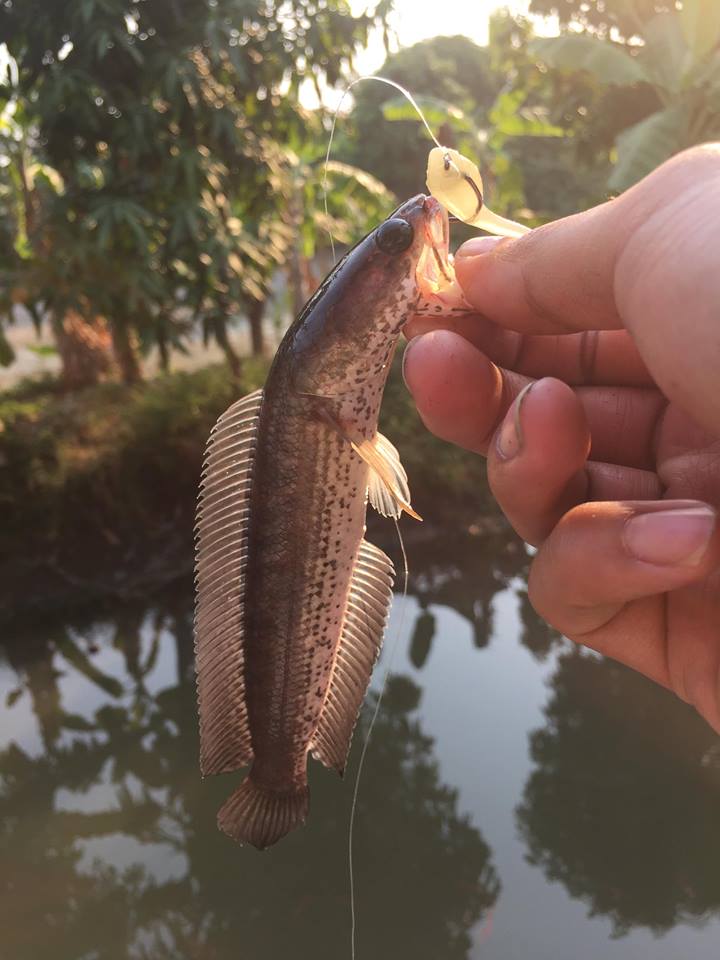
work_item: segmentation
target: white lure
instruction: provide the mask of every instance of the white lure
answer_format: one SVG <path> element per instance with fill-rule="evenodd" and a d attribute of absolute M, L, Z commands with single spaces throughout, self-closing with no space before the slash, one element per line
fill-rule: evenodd
<path fill-rule="evenodd" d="M 530 228 L 494 213 L 484 205 L 482 181 L 478 166 L 454 149 L 441 146 L 437 146 L 429 151 L 426 182 L 428 190 L 449 212 L 463 222 L 499 236 L 519 237 L 529 232 Z"/>

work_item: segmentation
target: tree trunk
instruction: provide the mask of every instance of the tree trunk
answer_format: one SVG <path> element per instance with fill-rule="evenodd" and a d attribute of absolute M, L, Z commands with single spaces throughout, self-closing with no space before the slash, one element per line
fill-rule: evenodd
<path fill-rule="evenodd" d="M 252 299 L 247 302 L 247 310 L 250 327 L 252 351 L 253 356 L 262 356 L 265 352 L 265 342 L 263 326 L 263 318 L 266 306 L 266 301 Z"/>
<path fill-rule="evenodd" d="M 137 339 L 132 329 L 122 323 L 116 323 L 112 327 L 112 338 L 114 354 L 119 367 L 122 380 L 127 384 L 136 383 L 142 380 L 142 373 L 137 351 Z"/>
<path fill-rule="evenodd" d="M 242 363 L 241 359 L 234 349 L 227 336 L 227 328 L 224 319 L 220 318 L 216 318 L 214 322 L 214 328 L 216 340 L 223 350 L 232 374 L 234 380 L 239 381 L 242 371 Z"/>
<path fill-rule="evenodd" d="M 169 373 L 170 369 L 170 353 L 168 341 L 165 331 L 162 327 L 160 327 L 157 336 L 157 341 L 159 353 L 160 369 L 165 374 Z"/>
<path fill-rule="evenodd" d="M 62 380 L 66 389 L 73 390 L 97 384 L 103 376 L 111 371 L 111 353 L 112 339 L 105 320 L 101 317 L 96 317 L 91 320 L 87 320 L 74 310 L 68 310 L 60 321 L 53 321 L 53 331 L 62 366 Z"/>
<path fill-rule="evenodd" d="M 301 313 L 307 299 L 305 293 L 301 250 L 300 229 L 302 221 L 301 198 L 296 190 L 291 197 L 288 206 L 288 215 L 294 227 L 295 236 L 288 262 L 288 271 L 292 300 L 293 319 L 297 318 Z"/>

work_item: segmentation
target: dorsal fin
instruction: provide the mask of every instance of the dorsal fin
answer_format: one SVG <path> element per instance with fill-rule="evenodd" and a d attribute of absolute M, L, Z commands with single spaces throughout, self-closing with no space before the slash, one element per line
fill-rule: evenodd
<path fill-rule="evenodd" d="M 245 698 L 243 641 L 244 587 L 247 542 L 248 504 L 262 395 L 261 389 L 236 402 L 220 417 L 212 431 L 206 448 L 196 521 L 196 568 L 195 650 L 200 731 L 200 765 L 203 776 L 235 770 L 251 762 L 253 755 Z"/>
<path fill-rule="evenodd" d="M 318 726 L 309 745 L 313 756 L 327 766 L 343 773 L 354 728 L 369 684 L 371 672 L 380 650 L 391 601 L 394 572 L 392 563 L 380 549 L 362 539 L 353 572 L 340 640 L 326 699 Z"/>

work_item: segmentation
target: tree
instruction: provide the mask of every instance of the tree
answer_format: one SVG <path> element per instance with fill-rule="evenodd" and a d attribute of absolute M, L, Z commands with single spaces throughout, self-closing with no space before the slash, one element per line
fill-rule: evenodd
<path fill-rule="evenodd" d="M 467 114 L 473 122 L 465 121 L 461 129 L 465 132 L 482 127 L 499 88 L 498 78 L 490 72 L 488 51 L 462 36 L 433 38 L 416 44 L 389 57 L 379 71 L 379 75 L 391 79 L 408 89 L 418 101 L 441 142 L 457 147 L 458 119 Z M 432 145 L 413 108 L 392 87 L 369 81 L 354 88 L 355 107 L 348 119 L 339 128 L 337 155 L 371 172 L 399 197 L 404 198 L 424 190 L 428 150 Z"/>
<path fill-rule="evenodd" d="M 18 738 L 0 751 L 0 851 L 2 858 L 3 947 L 12 960 L 67 960 L 85 956 L 114 960 L 237 956 L 239 942 L 254 960 L 291 955 L 303 944 L 320 960 L 341 956 L 349 936 L 346 879 L 347 821 L 353 776 L 342 782 L 317 764 L 311 765 L 312 813 L 307 823 L 265 857 L 235 845 L 216 829 L 216 810 L 230 788 L 228 777 L 201 779 L 197 765 L 197 726 L 192 655 L 192 592 L 185 585 L 156 599 L 152 608 L 131 601 L 102 619 L 76 618 L 62 628 L 11 630 L 3 681 L 15 675 L 6 706 L 10 718 L 25 710 L 36 722 L 17 725 Z M 424 732 L 415 714 L 421 692 L 408 677 L 392 677 L 377 718 L 358 803 L 356 862 L 358 905 L 367 919 L 360 935 L 369 955 L 385 960 L 405 951 L 418 960 L 465 960 L 470 953 L 474 928 L 496 903 L 501 888 L 491 848 L 461 808 L 459 794 L 442 779 L 433 740 Z M 124 870 L 102 858 L 88 863 L 86 841 L 122 835 Z M 44 741 L 39 752 L 34 742 L 40 732 Z"/>
<path fill-rule="evenodd" d="M 607 916 L 617 937 L 636 927 L 646 927 L 658 936 L 680 922 L 699 921 L 720 913 L 720 888 L 716 867 L 720 851 L 720 827 L 716 816 L 720 792 L 717 737 L 692 708 L 629 668 L 577 649 L 560 656 L 553 676 L 543 725 L 529 736 L 532 766 L 516 816 L 530 863 L 541 868 L 549 882 L 562 882 L 571 897 L 585 902 L 590 916 Z"/>
<path fill-rule="evenodd" d="M 569 32 L 558 38 L 536 39 L 530 48 L 536 57 L 556 72 L 574 76 L 588 74 L 606 96 L 604 107 L 611 122 L 604 129 L 611 133 L 614 143 L 615 165 L 608 182 L 611 191 L 621 191 L 631 185 L 682 148 L 720 136 L 720 6 L 702 0 L 684 0 L 682 9 L 660 12 L 651 18 L 636 16 L 633 34 L 643 42 L 630 45 L 587 33 Z M 642 104 L 639 116 L 629 118 L 611 107 L 623 100 Z M 641 8 L 648 14 L 662 4 L 647 4 Z M 602 118 L 590 117 L 590 126 L 603 126 Z"/>
<path fill-rule="evenodd" d="M 612 35 L 619 40 L 624 41 L 634 38 L 645 23 L 658 14 L 673 11 L 676 5 L 674 0 L 531 0 L 530 12 L 546 16 L 557 15 L 562 29 L 572 23 L 603 38 L 608 38 Z"/>
<path fill-rule="evenodd" d="M 353 18 L 344 0 L 260 4 L 251 0 L 158 0 L 152 4 L 126 0 L 80 0 L 48 6 L 43 0 L 8 0 L 0 8 L 0 37 L 11 54 L 0 96 L 21 120 L 25 148 L 53 174 L 55 185 L 33 196 L 33 223 L 13 218 L 15 239 L 27 232 L 25 248 L 2 252 L 0 266 L 32 307 L 39 304 L 58 329 L 70 310 L 90 324 L 105 316 L 111 326 L 114 352 L 126 381 L 139 376 L 138 347 L 158 342 L 165 357 L 171 344 L 182 342 L 193 322 L 201 322 L 206 336 L 216 338 L 233 360 L 227 326 L 249 300 L 263 300 L 273 268 L 287 261 L 295 236 L 287 215 L 299 152 L 313 144 L 319 155 L 325 135 L 321 117 L 310 118 L 299 106 L 299 88 L 304 79 L 336 83 L 373 24 L 385 22 L 389 0 L 380 0 L 374 11 Z"/>
<path fill-rule="evenodd" d="M 402 84 L 413 94 L 439 140 L 478 160 L 492 209 L 512 217 L 523 207 L 525 218 L 536 222 L 575 211 L 582 202 L 596 194 L 595 177 L 578 164 L 573 154 L 573 145 L 562 140 L 573 120 L 553 110 L 552 91 L 558 80 L 549 81 L 539 71 L 527 48 L 532 35 L 531 22 L 500 12 L 491 18 L 489 46 L 480 48 L 465 37 L 436 37 L 389 57 L 379 73 Z M 344 126 L 347 134 L 339 137 L 338 154 L 366 167 L 401 197 L 423 190 L 430 141 L 413 107 L 393 89 L 375 82 L 355 87 L 356 106 Z"/>

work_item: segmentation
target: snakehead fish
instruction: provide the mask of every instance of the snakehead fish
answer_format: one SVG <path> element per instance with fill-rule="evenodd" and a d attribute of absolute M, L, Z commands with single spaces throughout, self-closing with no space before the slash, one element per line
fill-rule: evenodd
<path fill-rule="evenodd" d="M 380 646 L 392 596 L 393 567 L 383 552 L 364 539 L 367 500 L 386 516 L 412 512 L 404 469 L 393 445 L 376 431 L 381 398 L 401 329 L 420 301 L 432 296 L 447 275 L 448 215 L 435 199 L 420 195 L 405 203 L 350 251 L 327 278 L 285 334 L 263 389 L 237 401 L 219 419 L 208 442 L 199 502 L 197 532 L 195 639 L 202 775 L 232 772 L 250 764 L 249 774 L 218 812 L 218 826 L 233 839 L 265 849 L 305 820 L 308 810 L 307 753 L 342 773 L 352 735 Z"/>

